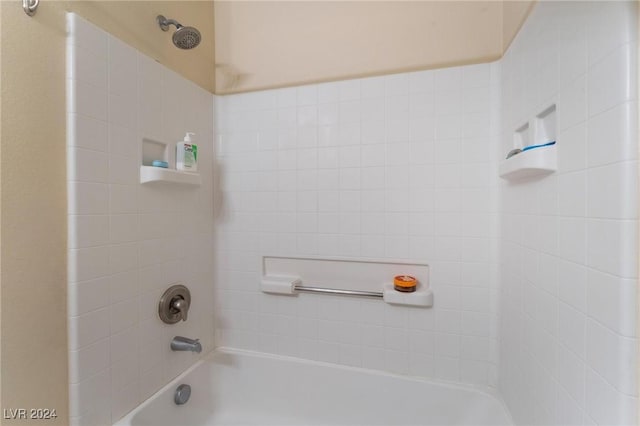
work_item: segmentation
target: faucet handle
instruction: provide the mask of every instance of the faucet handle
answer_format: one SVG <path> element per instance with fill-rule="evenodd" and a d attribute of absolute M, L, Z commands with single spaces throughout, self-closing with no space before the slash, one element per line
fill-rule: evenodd
<path fill-rule="evenodd" d="M 177 323 L 181 320 L 186 321 L 188 317 L 188 310 L 190 309 L 191 299 L 191 294 L 187 287 L 181 284 L 174 284 L 165 291 L 161 297 L 158 306 L 158 313 L 160 320 L 167 324 L 173 324 Z"/>
<path fill-rule="evenodd" d="M 179 318 L 186 322 L 188 318 L 189 302 L 181 297 L 175 297 L 171 302 L 171 308 L 178 311 Z"/>

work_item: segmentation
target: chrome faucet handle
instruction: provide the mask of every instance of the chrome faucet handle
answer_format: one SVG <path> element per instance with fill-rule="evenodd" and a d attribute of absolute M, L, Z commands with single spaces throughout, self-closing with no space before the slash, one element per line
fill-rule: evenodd
<path fill-rule="evenodd" d="M 184 299 L 180 297 L 175 297 L 171 302 L 171 308 L 176 310 L 180 314 L 178 314 L 183 321 L 187 321 L 188 318 L 189 302 Z"/>
<path fill-rule="evenodd" d="M 177 323 L 181 320 L 186 321 L 188 317 L 188 310 L 190 309 L 191 299 L 190 291 L 184 285 L 176 283 L 170 286 L 163 294 L 160 299 L 158 306 L 158 313 L 160 320 L 167 324 L 173 324 Z"/>

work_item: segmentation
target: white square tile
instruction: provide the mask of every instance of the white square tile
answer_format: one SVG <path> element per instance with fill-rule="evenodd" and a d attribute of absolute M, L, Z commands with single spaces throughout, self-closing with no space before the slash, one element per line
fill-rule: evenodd
<path fill-rule="evenodd" d="M 448 115 L 436 117 L 435 122 L 435 135 L 436 139 L 449 139 L 460 138 L 462 135 L 462 120 L 460 115 L 455 114 L 453 115 Z"/>
<path fill-rule="evenodd" d="M 140 144 L 134 130 L 114 124 L 109 124 L 109 152 L 116 155 L 134 158 L 137 160 L 140 154 Z"/>
<path fill-rule="evenodd" d="M 69 349 L 72 351 L 79 350 L 91 344 L 109 336 L 110 331 L 109 316 L 109 308 L 104 308 L 75 317 L 70 317 L 68 326 L 69 334 Z"/>
<path fill-rule="evenodd" d="M 626 336 L 635 337 L 637 332 L 634 319 L 635 307 L 633 300 L 635 300 L 636 292 L 635 280 L 623 279 L 594 270 L 588 270 L 587 295 L 587 312 L 589 316 L 599 321 L 618 333 Z"/>
<path fill-rule="evenodd" d="M 337 144 L 345 146 L 346 145 L 357 145 L 361 143 L 361 130 L 360 123 L 356 122 L 349 123 L 344 123 L 340 124 L 337 128 Z"/>
<path fill-rule="evenodd" d="M 133 383 L 138 379 L 138 375 L 140 368 L 137 354 L 128 358 L 123 358 L 113 363 L 111 367 L 111 386 L 113 391 L 119 391 L 127 387 Z"/>
<path fill-rule="evenodd" d="M 112 245 L 109 249 L 108 256 L 111 274 L 129 271 L 138 267 L 138 245 L 135 243 L 126 243 L 128 244 Z"/>
<path fill-rule="evenodd" d="M 380 133 L 380 128 L 384 129 L 385 112 L 386 102 L 385 98 L 377 98 L 375 99 L 369 99 L 360 103 L 360 113 L 363 129 L 363 135 L 365 134 L 365 130 L 369 130 L 370 132 L 369 136 L 375 135 L 375 133 Z"/>
<path fill-rule="evenodd" d="M 579 358 L 571 351 L 561 346 L 559 349 L 559 367 L 558 371 L 559 375 L 559 381 L 564 388 L 580 407 L 584 407 L 585 378 L 585 373 L 586 373 L 584 361 Z"/>
<path fill-rule="evenodd" d="M 588 243 L 587 258 L 587 265 L 604 272 L 609 273 L 626 278 L 635 278 L 637 275 L 637 257 L 634 247 L 634 242 L 625 236 L 634 235 L 637 231 L 637 225 L 635 221 L 594 220 L 588 220 L 587 227 L 587 239 Z"/>
<path fill-rule="evenodd" d="M 636 54 L 636 50 L 633 45 L 627 44 L 619 47 L 595 64 L 590 67 L 588 75 L 588 109 L 590 116 L 598 114 L 629 100 L 633 99 L 636 95 L 637 85 L 633 76 L 637 67 L 635 63 Z"/>
<path fill-rule="evenodd" d="M 142 336 L 138 327 L 131 327 L 119 332 L 111 333 L 110 340 L 111 353 L 110 354 L 110 361 L 112 365 L 123 359 L 130 359 L 138 354 Z M 160 333 L 152 331 L 151 337 Z"/>
<path fill-rule="evenodd" d="M 136 270 L 115 274 L 109 277 L 109 297 L 111 304 L 118 303 L 127 299 L 134 295 L 138 294 L 139 289 L 138 280 L 138 271 Z"/>
<path fill-rule="evenodd" d="M 620 336 L 592 320 L 588 320 L 586 336 L 587 358 L 588 365 L 601 375 L 619 391 L 631 395 L 637 395 L 637 374 L 635 374 L 635 361 L 637 353 L 636 344 L 636 340 Z"/>
<path fill-rule="evenodd" d="M 637 153 L 634 147 L 637 139 L 637 130 L 632 124 L 635 116 L 637 115 L 637 102 L 626 102 L 591 118 L 588 123 L 588 160 L 589 166 L 597 166 L 615 162 L 637 158 Z"/>
<path fill-rule="evenodd" d="M 566 425 L 579 425 L 584 424 L 583 421 L 584 412 L 572 397 L 560 386 L 558 394 L 558 418 L 560 423 Z"/>
<path fill-rule="evenodd" d="M 127 387 L 116 392 L 112 392 L 112 419 L 119 419 L 125 415 L 139 404 L 140 400 L 140 395 L 139 382 L 136 381 Z"/>
<path fill-rule="evenodd" d="M 111 333 L 114 334 L 134 325 L 135 325 L 138 319 L 138 306 L 136 298 L 115 304 L 111 306 Z"/>
<path fill-rule="evenodd" d="M 109 218 L 105 215 L 79 215 L 71 217 L 74 219 L 70 221 L 68 229 L 68 247 L 71 249 L 84 248 L 103 245 L 109 243 Z"/>
<path fill-rule="evenodd" d="M 91 415 L 98 409 L 97 408 L 105 405 L 109 406 L 111 401 L 110 389 L 109 385 L 110 379 L 109 369 L 77 384 L 71 384 L 69 389 L 70 411 L 70 416 Z"/>
<path fill-rule="evenodd" d="M 561 133 L 558 138 L 558 170 L 562 172 L 581 170 L 587 167 L 587 153 L 584 148 L 587 143 L 587 127 L 583 124 L 579 124 Z"/>
<path fill-rule="evenodd" d="M 361 164 L 361 150 L 360 146 L 346 146 L 341 148 L 340 146 L 338 155 L 339 157 L 339 166 L 343 168 L 350 167 L 359 167 Z"/>
<path fill-rule="evenodd" d="M 113 184 L 109 186 L 109 205 L 111 214 L 137 213 L 138 208 L 137 189 L 135 185 L 123 185 Z"/>
<path fill-rule="evenodd" d="M 588 171 L 587 186 L 588 190 L 587 199 L 587 212 L 590 218 L 632 219 L 637 218 L 637 174 L 638 170 L 636 162 L 624 162 L 601 167 L 592 168 Z"/>
<path fill-rule="evenodd" d="M 586 318 L 584 314 L 563 303 L 559 303 L 559 342 L 563 344 L 577 356 L 582 359 L 585 359 L 585 349 Z"/>
<path fill-rule="evenodd" d="M 463 107 L 463 95 L 460 88 L 449 90 L 441 90 L 437 91 L 433 94 L 434 110 L 436 116 L 461 114 Z M 465 107 L 468 105 L 472 105 L 472 103 L 465 100 Z"/>
<path fill-rule="evenodd" d="M 76 316 L 90 312 L 104 307 L 109 304 L 109 291 L 110 279 L 107 277 L 106 277 L 74 284 L 69 284 L 68 293 L 68 312 L 70 316 Z"/>
<path fill-rule="evenodd" d="M 439 69 L 434 71 L 434 86 L 436 91 L 441 91 L 454 90 L 460 88 L 462 83 L 462 72 L 461 68 L 455 68 L 449 69 L 443 68 L 445 69 Z"/>
<path fill-rule="evenodd" d="M 584 14 L 575 13 L 569 18 L 570 22 L 559 28 L 558 63 L 559 80 L 561 84 L 565 84 L 586 73 L 588 54 L 587 47 L 586 26 Z"/>
<path fill-rule="evenodd" d="M 558 264 L 558 293 L 559 299 L 581 312 L 586 312 L 587 308 L 587 268 L 579 264 L 562 260 Z"/>
<path fill-rule="evenodd" d="M 407 74 L 394 74 L 396 75 L 385 76 L 385 93 L 387 97 L 391 96 L 400 95 L 404 95 L 408 93 L 409 87 L 409 78 Z"/>
<path fill-rule="evenodd" d="M 339 99 L 341 102 L 355 100 L 359 99 L 361 94 L 360 85 L 360 79 L 351 79 L 353 80 L 340 81 L 336 83 L 338 90 Z"/>
<path fill-rule="evenodd" d="M 564 218 L 560 217 L 558 224 L 558 254 L 565 259 L 584 264 L 586 259 L 587 243 L 587 225 L 585 219 L 581 218 Z"/>
<path fill-rule="evenodd" d="M 69 379 L 70 383 L 75 384 L 87 379 L 104 370 L 109 366 L 109 339 L 103 339 L 89 346 L 87 346 L 77 351 L 70 351 L 69 354 Z"/>
<path fill-rule="evenodd" d="M 450 381 L 460 381 L 460 363 L 459 359 L 455 358 L 440 357 L 436 356 L 435 359 L 435 372 L 434 376 L 438 379 Z"/>
<path fill-rule="evenodd" d="M 310 85 L 306 86 L 302 86 L 297 88 L 297 105 L 301 106 L 302 105 L 315 105 L 318 101 L 318 87 L 315 85 Z"/>
<path fill-rule="evenodd" d="M 139 183 L 139 160 L 136 158 L 124 157 L 117 155 L 111 155 L 109 158 L 109 182 L 113 184 L 129 184 L 131 185 Z"/>
<path fill-rule="evenodd" d="M 112 36 L 108 37 L 108 82 L 109 92 L 122 96 L 134 96 L 137 92 L 137 53 L 135 49 Z"/>
<path fill-rule="evenodd" d="M 632 423 L 635 416 L 636 399 L 618 392 L 597 373 L 588 367 L 586 382 L 586 411 L 594 420 L 598 424 L 628 424 Z"/>
<path fill-rule="evenodd" d="M 587 31 L 589 51 L 588 50 L 589 63 L 594 64 L 620 45 L 638 38 L 634 33 L 634 29 L 637 24 L 636 10 L 632 2 L 609 3 L 593 4 L 587 16 Z"/>
<path fill-rule="evenodd" d="M 361 118 L 361 110 L 360 101 L 356 100 L 354 101 L 350 101 L 340 102 L 338 105 L 338 123 L 347 123 L 358 122 Z"/>
<path fill-rule="evenodd" d="M 67 13 L 67 27 L 69 32 L 70 42 L 90 50 L 93 51 L 96 56 L 105 58 L 107 54 L 107 38 L 108 36 L 106 32 L 74 13 Z"/>
<path fill-rule="evenodd" d="M 587 191 L 587 180 L 585 172 L 576 172 L 560 175 L 558 178 L 558 214 L 566 216 L 573 216 L 584 217 L 586 213 Z"/>
<path fill-rule="evenodd" d="M 405 95 L 401 95 L 397 96 L 387 96 L 385 99 L 385 116 L 386 120 L 399 120 L 407 118 L 409 114 L 409 96 Z"/>
<path fill-rule="evenodd" d="M 137 110 L 136 103 L 129 99 L 129 96 L 109 94 L 108 99 L 108 119 L 111 124 L 115 124 L 130 129 L 137 129 Z"/>
<path fill-rule="evenodd" d="M 383 98 L 385 95 L 385 77 L 372 77 L 370 78 L 365 78 L 361 80 L 361 99 L 370 99 Z"/>
<path fill-rule="evenodd" d="M 409 141 L 409 122 L 408 118 L 402 118 L 398 119 L 389 120 L 385 121 L 386 127 L 386 142 L 394 142 Z"/>
<path fill-rule="evenodd" d="M 557 108 L 558 112 L 558 120 L 557 125 L 560 130 L 564 130 L 584 121 L 587 117 L 587 81 L 585 76 L 578 78 L 570 83 L 560 91 Z"/>
<path fill-rule="evenodd" d="M 325 103 L 318 105 L 318 125 L 334 125 L 338 124 L 339 120 L 339 103 Z"/>
<path fill-rule="evenodd" d="M 106 152 L 108 147 L 107 142 L 107 124 L 103 121 L 79 114 L 67 114 L 67 120 L 68 134 L 67 141 L 69 146 L 75 146 L 102 152 Z"/>
<path fill-rule="evenodd" d="M 106 276 L 109 272 L 109 248 L 105 246 L 76 249 L 70 249 L 68 253 L 69 258 L 68 275 L 68 279 L 70 283 L 85 281 Z"/>
<path fill-rule="evenodd" d="M 68 112 L 71 113 L 81 114 L 87 117 L 103 121 L 107 121 L 107 94 L 106 89 L 102 89 L 75 79 L 69 87 Z"/>
<path fill-rule="evenodd" d="M 410 93 L 428 93 L 434 91 L 434 71 L 428 70 L 426 71 L 422 71 L 411 73 L 409 75 L 409 89 Z"/>
<path fill-rule="evenodd" d="M 299 106 L 297 109 L 297 122 L 298 126 L 316 126 L 318 123 L 318 111 L 316 105 L 306 105 L 304 106 Z"/>
<path fill-rule="evenodd" d="M 83 46 L 75 45 L 71 45 L 67 47 L 67 78 L 78 80 L 101 89 L 107 89 L 107 62 L 104 57 L 97 56 L 94 51 Z"/>
<path fill-rule="evenodd" d="M 466 66 L 461 68 L 462 76 L 461 84 L 463 89 L 482 87 L 488 87 L 491 82 L 491 67 L 487 64 L 479 64 L 477 65 Z"/>

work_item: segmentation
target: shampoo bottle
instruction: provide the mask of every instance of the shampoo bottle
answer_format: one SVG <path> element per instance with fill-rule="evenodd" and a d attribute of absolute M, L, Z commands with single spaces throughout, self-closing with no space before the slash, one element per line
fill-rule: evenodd
<path fill-rule="evenodd" d="M 176 169 L 182 171 L 193 172 L 197 172 L 198 149 L 196 144 L 192 143 L 191 137 L 195 135 L 195 133 L 187 132 L 183 140 L 177 143 L 176 156 Z"/>

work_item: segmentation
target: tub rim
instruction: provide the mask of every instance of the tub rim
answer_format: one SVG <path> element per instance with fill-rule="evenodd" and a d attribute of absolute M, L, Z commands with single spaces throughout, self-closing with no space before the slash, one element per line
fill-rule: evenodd
<path fill-rule="evenodd" d="M 513 418 L 502 396 L 497 389 L 493 388 L 470 384 L 464 384 L 438 379 L 406 375 L 380 370 L 361 367 L 357 367 L 284 355 L 221 346 L 213 349 L 206 353 L 196 362 L 184 371 L 170 380 L 167 384 L 163 386 L 125 415 L 111 425 L 116 426 L 130 426 L 134 416 L 148 406 L 162 393 L 174 387 L 181 380 L 206 362 L 211 362 L 218 356 L 225 354 L 231 355 L 235 354 L 258 358 L 286 361 L 302 364 L 326 367 L 347 371 L 364 373 L 373 375 L 429 384 L 482 395 L 496 401 L 503 410 L 509 424 L 514 425 Z"/>

